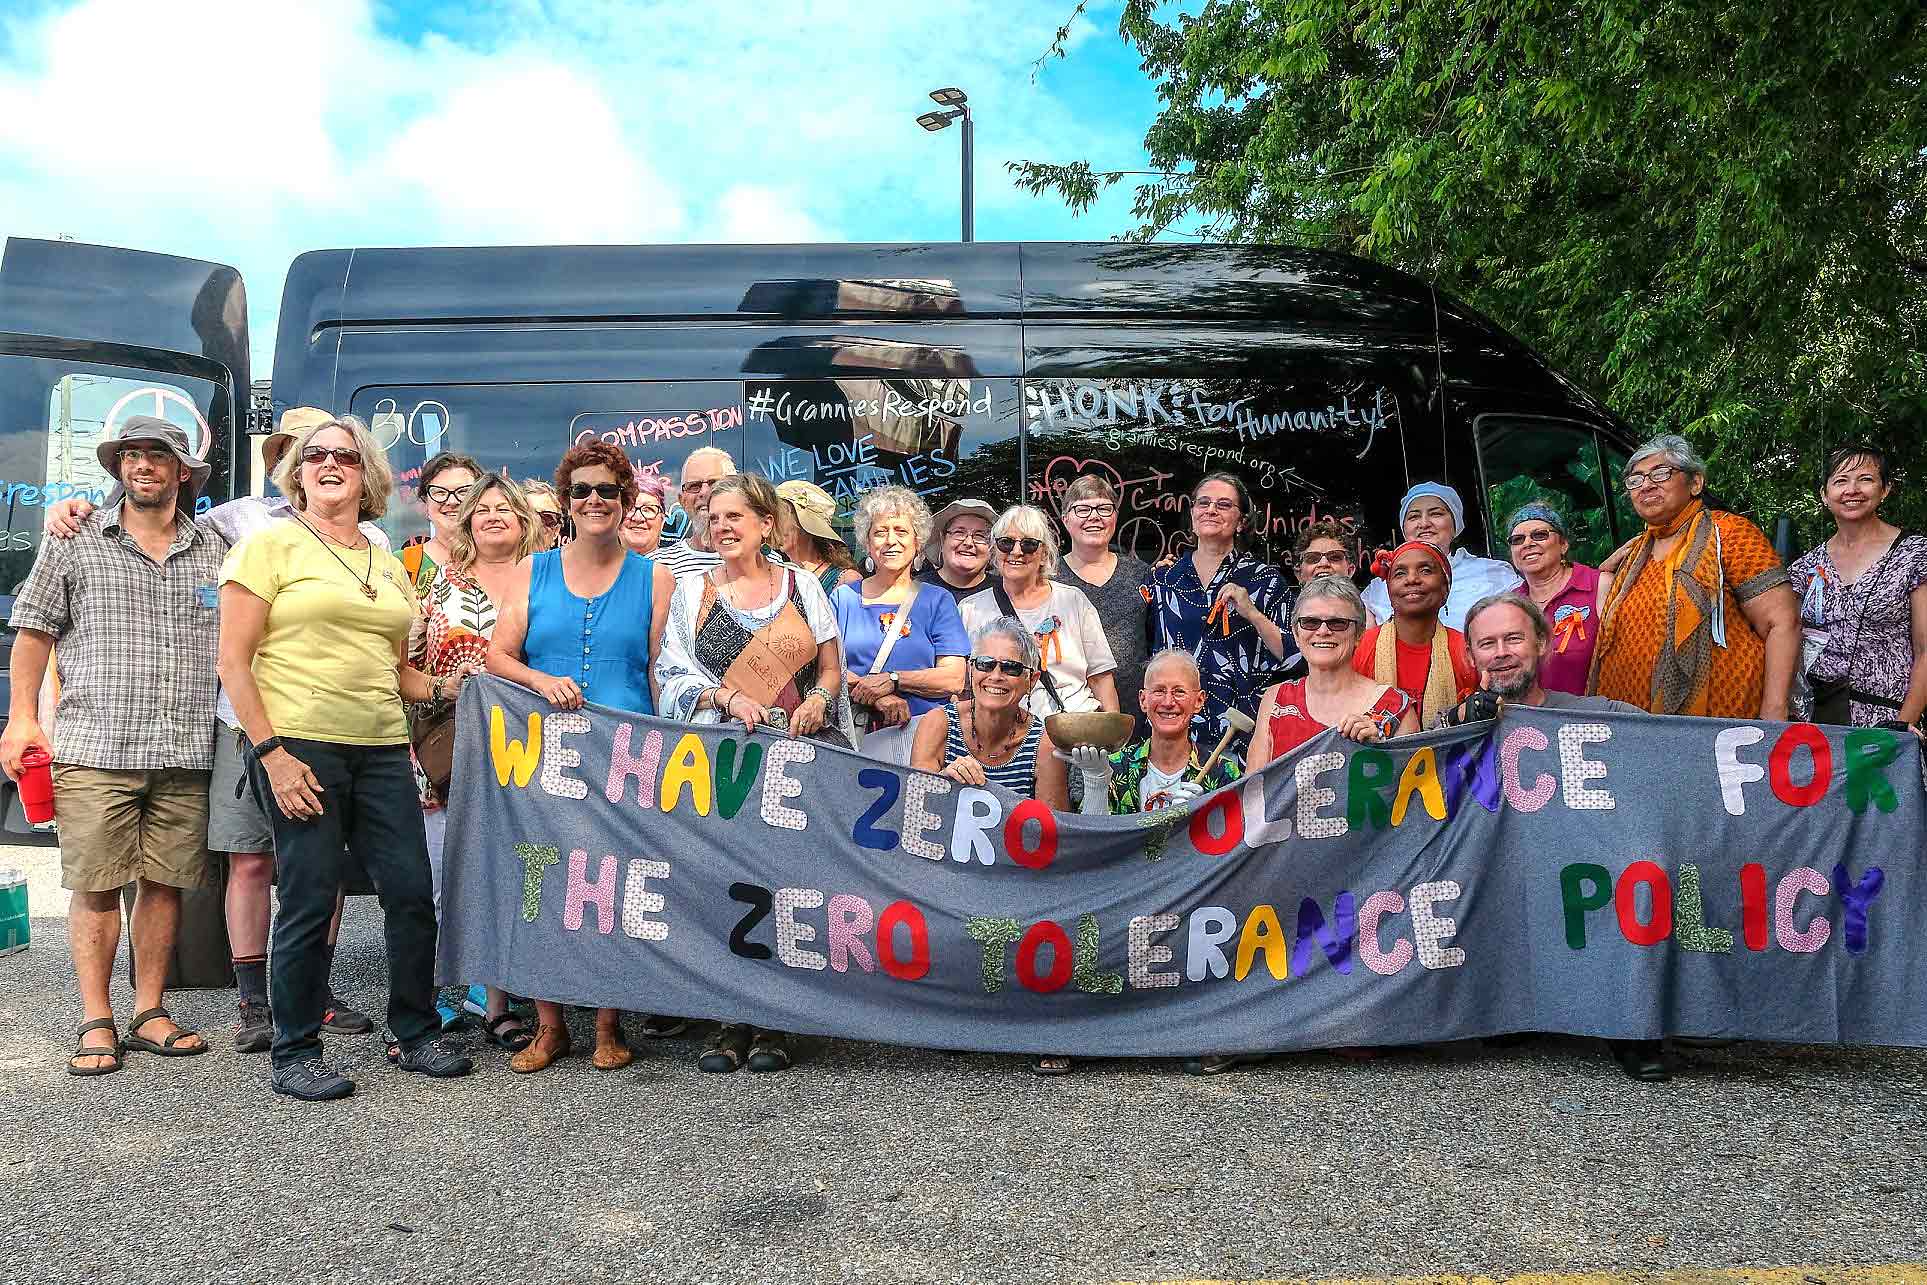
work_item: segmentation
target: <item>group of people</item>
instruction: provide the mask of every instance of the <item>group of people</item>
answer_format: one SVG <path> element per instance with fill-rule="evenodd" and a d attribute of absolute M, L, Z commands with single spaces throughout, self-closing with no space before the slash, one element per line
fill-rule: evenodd
<path fill-rule="evenodd" d="M 437 992 L 434 966 L 446 837 L 446 786 L 423 737 L 475 673 L 500 674 L 566 711 L 591 702 L 679 720 L 818 739 L 975 786 L 991 782 L 1056 809 L 1115 815 L 1183 807 L 1331 729 L 1364 743 L 1494 715 L 1502 701 L 1659 714 L 1918 725 L 1927 703 L 1927 543 L 1878 517 L 1892 484 L 1884 455 L 1869 446 L 1835 452 L 1819 487 L 1837 532 L 1787 571 L 1757 527 L 1709 500 L 1705 462 L 1678 436 L 1657 437 L 1633 454 L 1621 483 L 1646 529 L 1596 569 L 1573 562 L 1566 518 L 1547 502 L 1527 503 L 1505 524 L 1509 563 L 1459 548 L 1465 504 L 1449 485 L 1420 483 L 1400 502 L 1400 542 L 1376 556 L 1363 592 L 1355 533 L 1327 519 L 1298 531 L 1288 570 L 1242 547 L 1252 501 L 1235 474 L 1209 473 L 1189 495 L 1191 548 L 1153 567 L 1114 546 L 1120 497 L 1103 478 L 1081 476 L 1056 497 L 1058 512 L 958 498 L 936 512 L 901 485 L 867 490 L 853 513 L 858 562 L 836 529 L 836 500 L 806 480 L 773 484 L 711 446 L 690 453 L 674 483 L 599 441 L 572 446 L 549 481 L 517 483 L 456 452 L 430 458 L 413 484 L 431 534 L 396 553 L 377 524 L 395 497 L 389 461 L 359 420 L 304 407 L 286 413 L 262 451 L 279 496 L 238 499 L 193 517 L 208 471 L 172 423 L 136 416 L 98 451 L 118 485 L 103 505 L 64 501 L 13 611 L 12 707 L 0 761 L 17 778 L 29 749 L 51 752 L 74 956 L 85 1014 L 68 1070 L 81 1077 L 117 1072 L 131 1051 L 187 1057 L 210 1047 L 161 1003 L 183 889 L 203 883 L 209 851 L 227 860 L 227 922 L 240 998 L 236 1049 L 270 1053 L 274 1090 L 306 1101 L 345 1097 L 355 1085 L 322 1058 L 321 1036 L 373 1030 L 328 984 L 344 889 L 380 893 L 390 974 L 388 1059 L 401 1070 L 442 1078 L 469 1073 L 473 1059 L 442 1035 L 469 1011 L 520 1073 L 541 1072 L 572 1051 L 563 1005 L 535 996 L 533 1030 L 507 994 L 485 985 Z M 782 1071 L 793 1058 L 785 1033 L 721 1022 L 700 1051 L 703 1071 Z M 1100 710 L 1134 714 L 1138 734 L 1115 752 L 1052 744 L 1049 714 Z M 135 1014 L 122 1030 L 109 997 L 121 888 L 134 882 Z M 619 1011 L 597 1013 L 592 1065 L 615 1070 L 634 1059 Z M 1614 1049 L 1629 1075 L 1665 1079 L 1663 1049 L 1629 1042 Z M 56 646 L 61 685 L 50 744 L 35 699 Z M 1255 1055 L 1213 1052 L 1185 1064 L 1200 1075 L 1233 1069 Z M 643 1035 L 680 1033 L 684 1018 L 649 1014 Z M 1064 1074 L 1071 1058 L 1042 1056 L 1033 1070 Z"/>

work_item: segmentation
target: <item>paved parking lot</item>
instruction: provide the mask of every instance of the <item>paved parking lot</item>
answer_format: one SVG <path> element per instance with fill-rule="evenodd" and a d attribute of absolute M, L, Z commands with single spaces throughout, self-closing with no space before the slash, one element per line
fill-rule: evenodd
<path fill-rule="evenodd" d="M 172 1063 L 135 1053 L 123 1074 L 89 1082 L 62 1073 L 78 1011 L 57 904 L 41 884 L 31 951 L 0 959 L 0 1099 L 9 1144 L 0 1149 L 0 1225 L 14 1232 L 0 1279 L 123 1280 L 1049 1280 L 1363 1276 L 1910 1261 L 1927 1257 L 1927 1052 L 1750 1046 L 1698 1051 L 1672 1086 L 1631 1084 L 1587 1041 L 1554 1039 L 1496 1052 L 1465 1045 L 1403 1051 L 1362 1063 L 1312 1053 L 1208 1081 L 1155 1062 L 1089 1063 L 1061 1081 L 1031 1077 L 1020 1059 L 813 1041 L 787 1076 L 705 1076 L 693 1070 L 694 1040 L 650 1044 L 629 1070 L 603 1076 L 580 1057 L 523 1078 L 471 1032 L 481 1071 L 444 1085 L 389 1071 L 372 1036 L 330 1044 L 362 1086 L 347 1102 L 303 1107 L 268 1092 L 266 1060 L 229 1051 L 232 992 L 180 993 L 174 1012 L 213 1035 L 218 1052 Z M 338 970 L 346 995 L 374 1013 L 384 1002 L 378 914 L 371 901 L 352 902 Z"/>

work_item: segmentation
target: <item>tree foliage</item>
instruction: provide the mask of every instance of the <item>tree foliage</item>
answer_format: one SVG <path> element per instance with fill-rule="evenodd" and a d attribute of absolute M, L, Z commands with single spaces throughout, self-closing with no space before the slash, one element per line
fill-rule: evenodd
<path fill-rule="evenodd" d="M 1119 33 L 1137 49 L 1163 104 L 1144 141 L 1157 174 L 1135 187 L 1136 238 L 1192 227 L 1211 239 L 1289 243 L 1360 253 L 1430 279 L 1497 319 L 1606 401 L 1639 432 L 1683 431 L 1707 452 L 1721 494 L 1759 517 L 1794 514 L 1808 539 L 1827 528 L 1813 490 L 1823 452 L 1848 439 L 1870 438 L 1894 449 L 1913 479 L 1890 506 L 1890 517 L 1927 525 L 1927 22 L 1918 0 L 1404 0 L 1212 0 L 1188 14 L 1152 0 L 1126 0 Z M 1080 161 L 1013 165 L 1019 183 L 1082 209 L 1122 177 Z"/>

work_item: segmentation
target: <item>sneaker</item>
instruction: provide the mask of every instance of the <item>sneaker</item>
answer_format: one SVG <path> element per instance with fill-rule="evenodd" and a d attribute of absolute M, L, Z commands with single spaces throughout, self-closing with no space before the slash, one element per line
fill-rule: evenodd
<path fill-rule="evenodd" d="M 239 1003 L 239 1019 L 234 1039 L 234 1046 L 237 1053 L 254 1054 L 265 1052 L 271 1047 L 273 1033 L 272 1016 L 267 1002 L 244 1000 Z"/>
<path fill-rule="evenodd" d="M 461 1010 L 444 1000 L 438 1000 L 436 1006 L 441 1031 L 446 1032 L 455 1030 L 461 1026 L 463 1020 Z"/>
<path fill-rule="evenodd" d="M 689 1020 L 683 1017 L 671 1015 L 648 1014 L 643 1017 L 638 1030 L 643 1037 L 651 1039 L 661 1039 L 672 1038 L 682 1034 L 689 1029 Z"/>
<path fill-rule="evenodd" d="M 400 1070 L 428 1075 L 432 1078 L 455 1078 L 469 1074 L 473 1069 L 472 1059 L 439 1039 L 431 1038 L 401 1052 L 394 1062 Z"/>
<path fill-rule="evenodd" d="M 272 1074 L 272 1086 L 275 1092 L 310 1102 L 342 1099 L 356 1091 L 354 1082 L 336 1072 L 318 1058 L 275 1067 Z"/>
<path fill-rule="evenodd" d="M 339 1035 L 361 1035 L 370 1033 L 373 1029 L 372 1021 L 368 1016 L 331 995 L 328 1006 L 324 1012 L 321 1029 L 324 1033 Z"/>
<path fill-rule="evenodd" d="M 489 1017 L 487 1005 L 487 989 L 479 984 L 468 987 L 461 1004 L 461 1011 L 465 1014 L 487 1021 Z"/>

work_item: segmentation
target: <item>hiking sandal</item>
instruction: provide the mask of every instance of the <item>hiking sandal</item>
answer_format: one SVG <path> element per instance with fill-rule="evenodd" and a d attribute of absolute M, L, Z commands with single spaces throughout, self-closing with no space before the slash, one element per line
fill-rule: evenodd
<path fill-rule="evenodd" d="M 183 1057 L 199 1055 L 209 1051 L 209 1046 L 205 1040 L 193 1047 L 182 1047 L 180 1041 L 198 1036 L 199 1032 L 175 1025 L 176 1030 L 159 1043 L 140 1036 L 136 1032 L 151 1021 L 164 1019 L 170 1022 L 175 1021 L 164 1007 L 157 1006 L 135 1015 L 130 1024 L 124 1043 L 125 1048 L 147 1052 L 166 1057 Z"/>
<path fill-rule="evenodd" d="M 759 1073 L 779 1072 L 788 1070 L 792 1064 L 792 1056 L 787 1046 L 787 1038 L 784 1033 L 770 1030 L 757 1030 L 748 1054 L 747 1065 L 749 1071 Z"/>
<path fill-rule="evenodd" d="M 124 1066 L 124 1048 L 118 1036 L 116 1024 L 112 1018 L 91 1020 L 79 1027 L 76 1034 L 77 1049 L 68 1062 L 68 1074 L 78 1077 L 91 1077 L 119 1072 Z M 89 1046 L 85 1041 L 85 1036 L 94 1031 L 103 1029 L 115 1033 L 113 1045 L 105 1048 Z M 111 1058 L 111 1064 L 82 1067 L 77 1064 L 81 1058 Z"/>
<path fill-rule="evenodd" d="M 1042 1076 L 1060 1076 L 1070 1074 L 1073 1068 L 1072 1059 L 1066 1055 L 1036 1055 L 1031 1059 L 1030 1068 L 1035 1074 Z"/>
<path fill-rule="evenodd" d="M 752 1039 L 751 1029 L 747 1025 L 725 1024 L 715 1032 L 697 1063 L 699 1071 L 714 1073 L 731 1073 L 741 1068 L 746 1058 Z"/>
<path fill-rule="evenodd" d="M 490 1042 L 513 1053 L 520 1052 L 532 1042 L 533 1038 L 522 1018 L 514 1012 L 505 1012 L 486 1021 L 485 1032 Z M 503 1027 L 513 1027 L 505 1034 Z"/>

